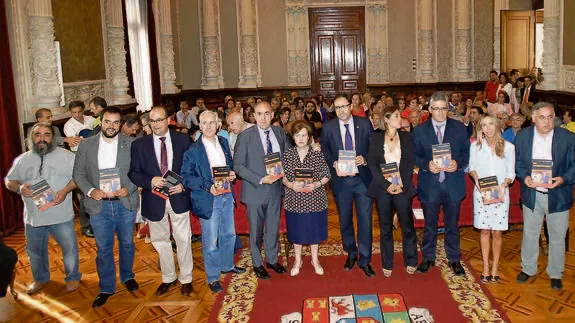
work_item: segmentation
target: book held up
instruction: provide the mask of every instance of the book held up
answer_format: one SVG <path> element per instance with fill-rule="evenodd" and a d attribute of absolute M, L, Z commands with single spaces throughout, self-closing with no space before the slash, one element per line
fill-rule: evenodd
<path fill-rule="evenodd" d="M 266 174 L 278 178 L 280 178 L 284 176 L 284 172 L 280 154 L 281 153 L 278 152 L 270 154 L 264 156 L 264 162 L 266 170 Z"/>
<path fill-rule="evenodd" d="M 339 150 L 338 157 L 338 161 L 337 165 L 338 171 L 342 176 L 353 176 L 359 172 L 355 162 L 356 154 L 355 150 Z"/>
<path fill-rule="evenodd" d="M 29 188 L 32 193 L 32 198 L 35 204 L 39 211 L 44 211 L 56 204 L 54 203 L 55 196 L 53 191 L 49 185 L 46 180 L 41 180 L 41 181 L 29 187 Z"/>
<path fill-rule="evenodd" d="M 381 171 L 384 178 L 391 183 L 400 187 L 403 187 L 403 185 L 400 174 L 398 168 L 398 166 L 396 162 L 391 162 L 393 163 L 381 164 L 380 165 Z"/>
<path fill-rule="evenodd" d="M 545 159 L 532 159 L 532 170 L 531 177 L 535 186 L 549 188 L 552 186 L 552 173 L 553 161 Z"/>
<path fill-rule="evenodd" d="M 101 169 L 99 172 L 100 177 L 99 184 L 101 190 L 109 196 L 114 195 L 114 193 L 121 189 L 121 185 L 119 172 L 119 168 L 108 168 L 106 169 Z"/>
<path fill-rule="evenodd" d="M 182 177 L 176 173 L 170 170 L 168 170 L 163 176 L 164 179 L 166 179 L 166 185 L 160 188 L 158 187 L 153 187 L 152 192 L 154 194 L 163 198 L 164 199 L 168 199 L 170 195 L 169 190 L 173 187 L 179 185 L 182 181 Z"/>
<path fill-rule="evenodd" d="M 212 170 L 214 182 L 215 189 L 217 194 L 221 194 L 231 192 L 230 174 L 230 170 L 229 166 L 221 166 L 219 167 L 213 167 Z"/>
<path fill-rule="evenodd" d="M 439 144 L 432 145 L 432 154 L 433 162 L 437 167 L 441 168 L 441 171 L 446 171 L 451 161 L 451 151 L 449 143 L 445 143 Z"/>
<path fill-rule="evenodd" d="M 495 203 L 499 203 L 504 201 L 504 192 L 501 191 L 501 187 L 499 186 L 498 181 L 496 176 L 489 176 L 478 179 L 480 193 L 482 197 L 483 204 L 486 205 Z"/>
<path fill-rule="evenodd" d="M 302 186 L 300 186 L 304 192 L 309 192 L 313 191 L 313 169 L 301 168 L 296 168 L 295 171 L 295 180 L 297 184 Z"/>

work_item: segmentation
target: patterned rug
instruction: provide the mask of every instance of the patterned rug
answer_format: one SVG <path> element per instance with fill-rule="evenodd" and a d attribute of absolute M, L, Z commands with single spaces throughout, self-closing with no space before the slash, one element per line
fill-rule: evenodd
<path fill-rule="evenodd" d="M 271 279 L 262 281 L 257 279 L 252 269 L 249 249 L 242 250 L 237 265 L 248 268 L 247 274 L 228 276 L 224 282 L 224 290 L 218 297 L 211 313 L 209 322 L 279 322 L 283 316 L 300 318 L 291 322 L 301 322 L 302 313 L 306 314 L 305 305 L 306 299 L 328 299 L 356 295 L 394 294 L 402 296 L 407 311 L 413 308 L 429 312 L 436 322 L 509 322 L 508 318 L 484 285 L 479 280 L 478 275 L 466 261 L 461 261 L 467 273 L 462 277 L 455 276 L 449 267 L 442 242 L 437 244 L 438 254 L 435 267 L 425 274 L 408 275 L 403 268 L 402 249 L 401 244 L 395 243 L 395 269 L 391 278 L 385 278 L 381 271 L 380 251 L 378 243 L 374 243 L 372 265 L 377 274 L 375 278 L 367 278 L 357 267 L 348 272 L 342 269 L 346 257 L 341 245 L 320 245 L 320 261 L 325 271 L 325 276 L 318 276 L 314 274 L 310 261 L 308 248 L 304 248 L 304 262 L 300 274 L 295 277 L 289 277 L 289 271 L 281 276 L 270 271 Z M 364 320 L 351 319 L 341 322 L 360 322 Z M 293 252 L 289 260 L 293 262 Z M 332 322 L 323 320 L 318 322 Z"/>

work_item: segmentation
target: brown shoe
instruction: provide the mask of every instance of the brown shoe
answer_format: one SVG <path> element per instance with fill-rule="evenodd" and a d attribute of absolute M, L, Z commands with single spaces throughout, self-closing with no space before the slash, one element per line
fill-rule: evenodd
<path fill-rule="evenodd" d="M 192 288 L 192 284 L 190 283 L 185 283 L 187 284 L 182 284 L 181 289 L 181 294 L 184 296 L 188 296 L 192 293 L 193 289 Z"/>
<path fill-rule="evenodd" d="M 37 293 L 42 290 L 42 289 L 46 283 L 39 283 L 34 281 L 34 282 L 30 284 L 27 288 L 27 294 L 30 295 Z"/>
<path fill-rule="evenodd" d="M 78 289 L 79 287 L 79 281 L 75 280 L 77 281 L 68 281 L 66 284 L 66 292 L 72 292 Z"/>

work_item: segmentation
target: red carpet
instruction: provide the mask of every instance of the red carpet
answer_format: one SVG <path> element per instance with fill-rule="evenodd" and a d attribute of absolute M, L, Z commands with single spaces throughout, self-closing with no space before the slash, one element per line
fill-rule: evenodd
<path fill-rule="evenodd" d="M 368 278 L 356 267 L 348 273 L 343 268 L 346 257 L 342 252 L 340 246 L 326 245 L 320 247 L 321 256 L 320 261 L 325 271 L 324 277 L 315 274 L 308 254 L 304 259 L 304 264 L 299 275 L 291 278 L 289 272 L 281 275 L 270 272 L 271 280 L 257 280 L 250 267 L 247 274 L 233 277 L 227 277 L 224 286 L 225 290 L 217 299 L 210 317 L 210 322 L 248 321 L 253 322 L 279 322 L 282 315 L 302 311 L 305 298 L 336 296 L 356 294 L 402 294 L 407 308 L 415 307 L 428 309 L 436 322 L 468 322 L 473 320 L 495 322 L 509 322 L 508 318 L 479 280 L 477 274 L 473 272 L 470 265 L 463 262 L 468 274 L 464 277 L 455 277 L 447 266 L 447 262 L 444 256 L 444 250 L 438 246 L 440 256 L 435 267 L 425 274 L 408 275 L 403 268 L 403 261 L 397 244 L 395 257 L 396 267 L 391 278 L 384 278 L 378 249 L 373 254 L 372 265 L 376 273 L 376 278 Z M 248 250 L 243 250 L 239 264 L 246 266 L 252 266 Z"/>

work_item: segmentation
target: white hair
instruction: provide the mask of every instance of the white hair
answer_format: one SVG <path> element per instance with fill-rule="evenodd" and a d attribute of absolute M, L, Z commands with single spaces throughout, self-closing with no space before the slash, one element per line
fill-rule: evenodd
<path fill-rule="evenodd" d="M 215 118 L 217 127 L 221 127 L 222 123 L 222 122 L 218 115 L 215 111 L 209 110 L 204 110 L 206 111 L 201 112 L 199 116 L 199 120 L 201 123 L 202 116 L 205 114 L 212 114 Z"/>

